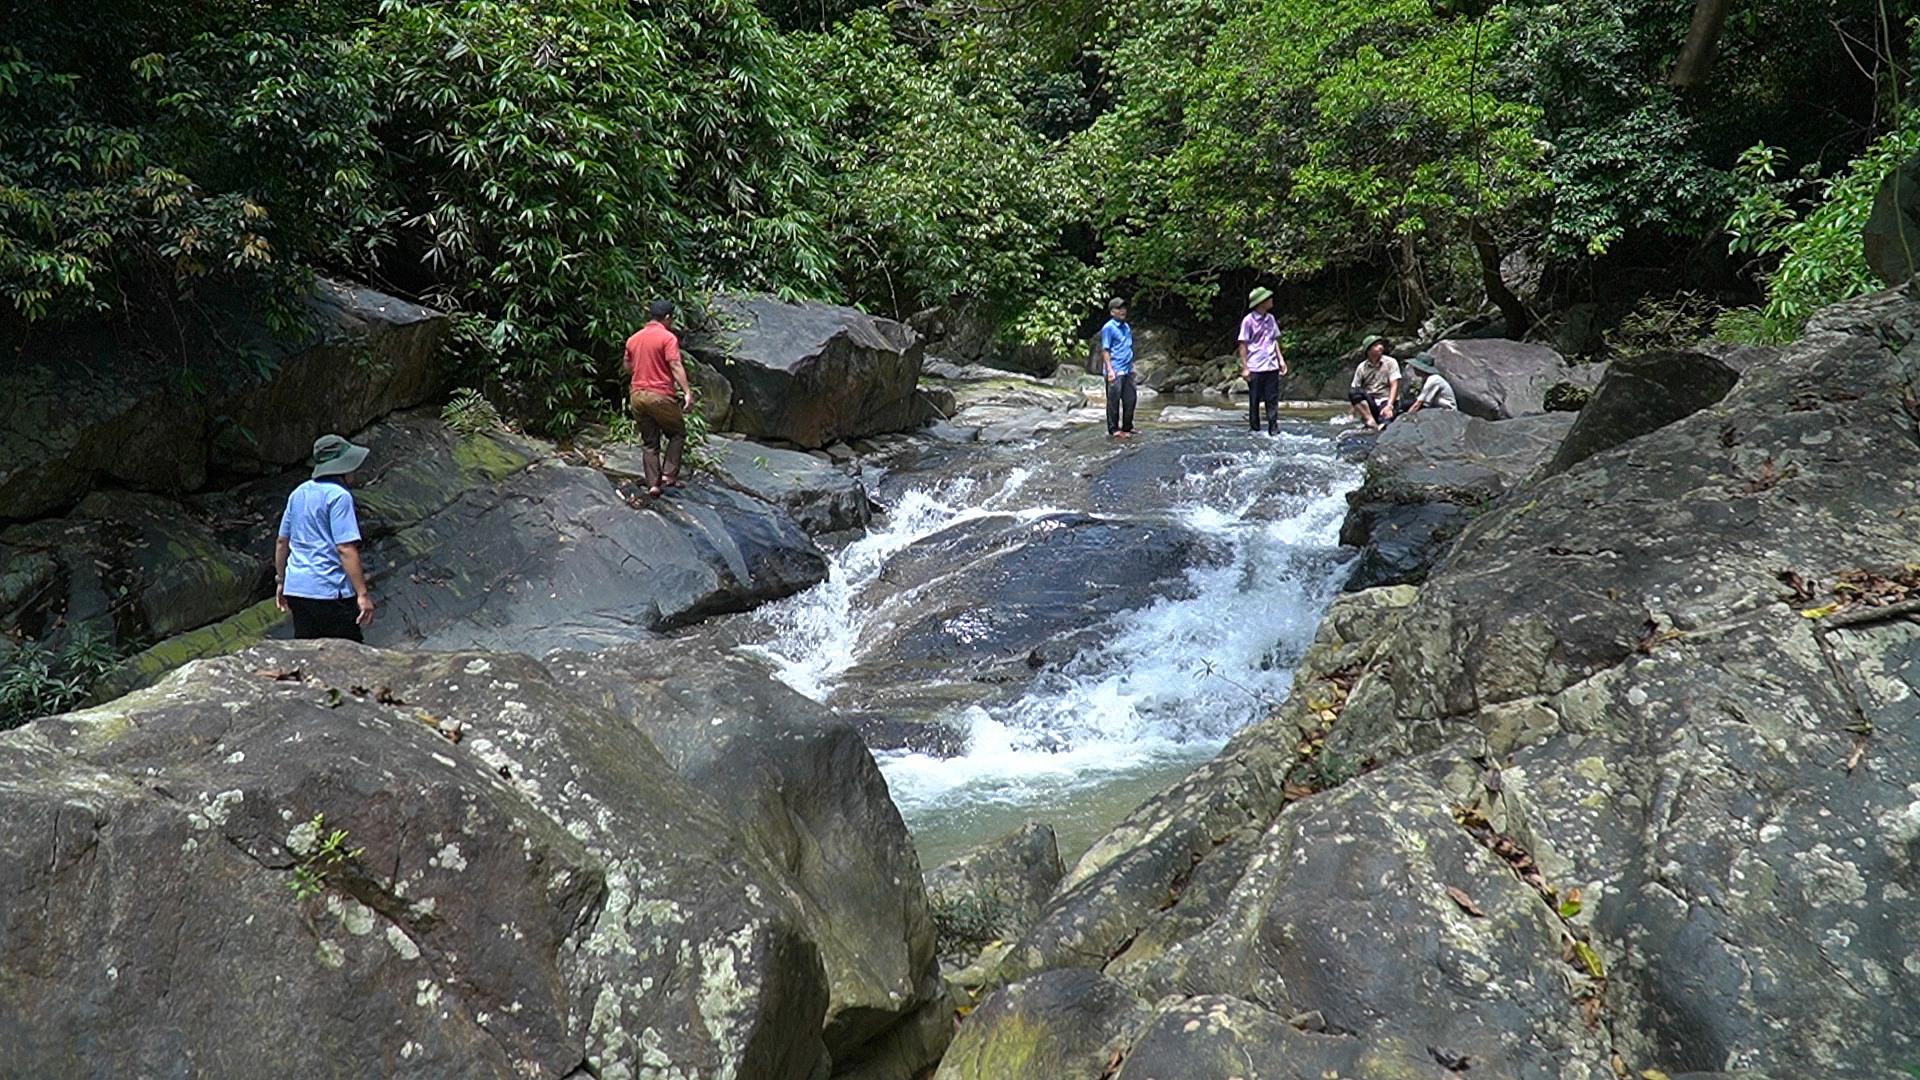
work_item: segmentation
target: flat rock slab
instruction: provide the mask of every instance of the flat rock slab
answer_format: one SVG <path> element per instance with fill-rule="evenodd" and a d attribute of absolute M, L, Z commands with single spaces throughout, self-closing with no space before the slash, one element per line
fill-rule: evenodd
<path fill-rule="evenodd" d="M 689 339 L 689 346 L 727 378 L 734 396 L 727 425 L 751 438 L 772 439 L 814 450 L 840 440 L 912 429 L 922 418 L 914 396 L 923 358 L 920 337 L 911 327 L 852 309 L 811 302 L 790 303 L 764 294 L 723 294 L 715 298 L 713 327 Z"/>
<path fill-rule="evenodd" d="M 785 510 L 801 529 L 812 535 L 864 528 L 872 515 L 862 483 L 843 470 L 806 453 L 770 447 L 739 439 L 713 438 L 704 445 L 704 453 L 711 458 L 711 465 L 700 471 L 725 486 Z M 639 447 L 623 446 L 607 451 L 602 469 L 612 477 L 639 481 L 644 475 Z"/>
<path fill-rule="evenodd" d="M 656 500 L 621 490 L 596 470 L 548 463 L 516 474 L 499 486 L 472 490 L 417 525 L 401 531 L 376 549 L 381 583 L 376 598 L 384 612 L 369 634 L 369 641 L 429 648 L 480 647 L 532 652 L 613 644 L 796 593 L 825 579 L 826 559 L 786 516 L 765 503 L 734 492 L 693 486 Z"/>

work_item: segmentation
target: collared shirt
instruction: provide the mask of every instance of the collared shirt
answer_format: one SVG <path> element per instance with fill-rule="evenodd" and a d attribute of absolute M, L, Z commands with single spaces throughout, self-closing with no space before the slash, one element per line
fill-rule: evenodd
<path fill-rule="evenodd" d="M 290 547 L 283 590 L 287 596 L 325 600 L 347 598 L 355 595 L 337 549 L 341 545 L 362 540 L 352 494 L 343 484 L 327 479 L 309 480 L 298 486 L 289 497 L 277 535 L 288 539 Z"/>
<path fill-rule="evenodd" d="M 631 376 L 630 389 L 672 396 L 676 390 L 670 362 L 682 359 L 677 338 L 665 325 L 653 320 L 629 338 L 625 347 L 625 361 Z"/>
<path fill-rule="evenodd" d="M 1363 389 L 1372 397 L 1383 398 L 1389 393 L 1392 383 L 1399 380 L 1401 376 L 1399 364 L 1396 359 L 1383 353 L 1378 363 L 1364 360 L 1357 366 L 1350 388 Z"/>
<path fill-rule="evenodd" d="M 1110 364 L 1113 374 L 1117 376 L 1132 373 L 1134 357 L 1133 333 L 1129 322 L 1111 318 L 1101 329 L 1101 348 L 1111 354 Z"/>
<path fill-rule="evenodd" d="M 1278 342 L 1279 333 L 1276 320 L 1271 313 L 1249 312 L 1242 320 L 1238 337 L 1239 342 L 1247 345 L 1247 369 L 1251 372 L 1276 371 L 1280 365 Z"/>
<path fill-rule="evenodd" d="M 1417 397 L 1417 402 L 1426 408 L 1457 409 L 1457 399 L 1451 384 L 1439 373 L 1427 376 Z"/>

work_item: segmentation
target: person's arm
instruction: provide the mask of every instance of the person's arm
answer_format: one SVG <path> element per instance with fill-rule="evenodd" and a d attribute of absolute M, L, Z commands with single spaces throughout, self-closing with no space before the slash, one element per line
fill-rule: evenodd
<path fill-rule="evenodd" d="M 1401 383 L 1401 379 L 1397 375 L 1390 380 L 1389 390 L 1386 403 L 1382 411 L 1383 417 L 1390 418 L 1395 414 Z"/>
<path fill-rule="evenodd" d="M 693 390 L 682 359 L 677 354 L 669 361 L 673 377 L 682 392 L 684 409 L 690 411 L 693 407 Z"/>
<path fill-rule="evenodd" d="M 336 545 L 343 568 L 354 590 L 358 609 L 356 624 L 363 626 L 369 625 L 374 619 L 374 607 L 366 582 L 360 555 L 360 543 L 356 541 Z"/>
<path fill-rule="evenodd" d="M 1103 327 L 1101 334 L 1102 352 L 1105 380 L 1111 382 L 1116 378 L 1112 364 L 1112 336 L 1109 328 Z"/>
<path fill-rule="evenodd" d="M 291 546 L 289 536 L 281 535 L 276 538 L 275 557 L 275 576 L 276 582 L 275 597 L 276 607 L 284 613 L 289 610 L 285 592 L 285 582 Z"/>
<path fill-rule="evenodd" d="M 1238 343 L 1238 355 L 1241 366 L 1241 378 L 1250 378 L 1249 353 L 1249 347 L 1247 341 L 1243 340 Z"/>

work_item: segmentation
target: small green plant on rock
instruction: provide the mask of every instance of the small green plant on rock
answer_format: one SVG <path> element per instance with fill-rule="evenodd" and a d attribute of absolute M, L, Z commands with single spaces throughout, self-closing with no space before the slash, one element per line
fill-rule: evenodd
<path fill-rule="evenodd" d="M 470 436 L 504 428 L 501 417 L 496 407 L 476 389 L 468 388 L 456 392 L 441 411 L 441 418 L 448 428 L 462 436 Z"/>
<path fill-rule="evenodd" d="M 108 635 L 90 626 L 76 626 L 65 644 L 55 652 L 34 641 L 20 646 L 0 672 L 0 731 L 14 729 L 38 717 L 64 712 L 84 702 L 104 677 L 118 664 L 119 655 Z"/>
<path fill-rule="evenodd" d="M 293 869 L 293 876 L 288 885 L 298 899 L 304 900 L 320 894 L 334 877 L 349 864 L 364 854 L 364 848 L 348 848 L 349 834 L 345 829 L 327 830 L 323 813 L 316 813 L 310 822 L 296 828 L 288 839 L 288 846 L 298 860 Z"/>
<path fill-rule="evenodd" d="M 934 892 L 929 895 L 929 913 L 935 928 L 937 953 L 942 959 L 962 963 L 969 961 L 985 946 L 1006 936 L 1017 924 L 1013 906 L 1000 892 L 988 890 L 957 893 Z"/>

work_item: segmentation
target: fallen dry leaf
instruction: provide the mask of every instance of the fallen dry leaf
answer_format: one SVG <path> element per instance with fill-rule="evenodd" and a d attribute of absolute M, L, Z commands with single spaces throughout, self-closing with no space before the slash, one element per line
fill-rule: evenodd
<path fill-rule="evenodd" d="M 1450 898 L 1464 911 L 1473 916 L 1483 918 L 1487 917 L 1485 911 L 1479 907 L 1469 895 L 1457 887 L 1449 886 L 1446 891 Z"/>

